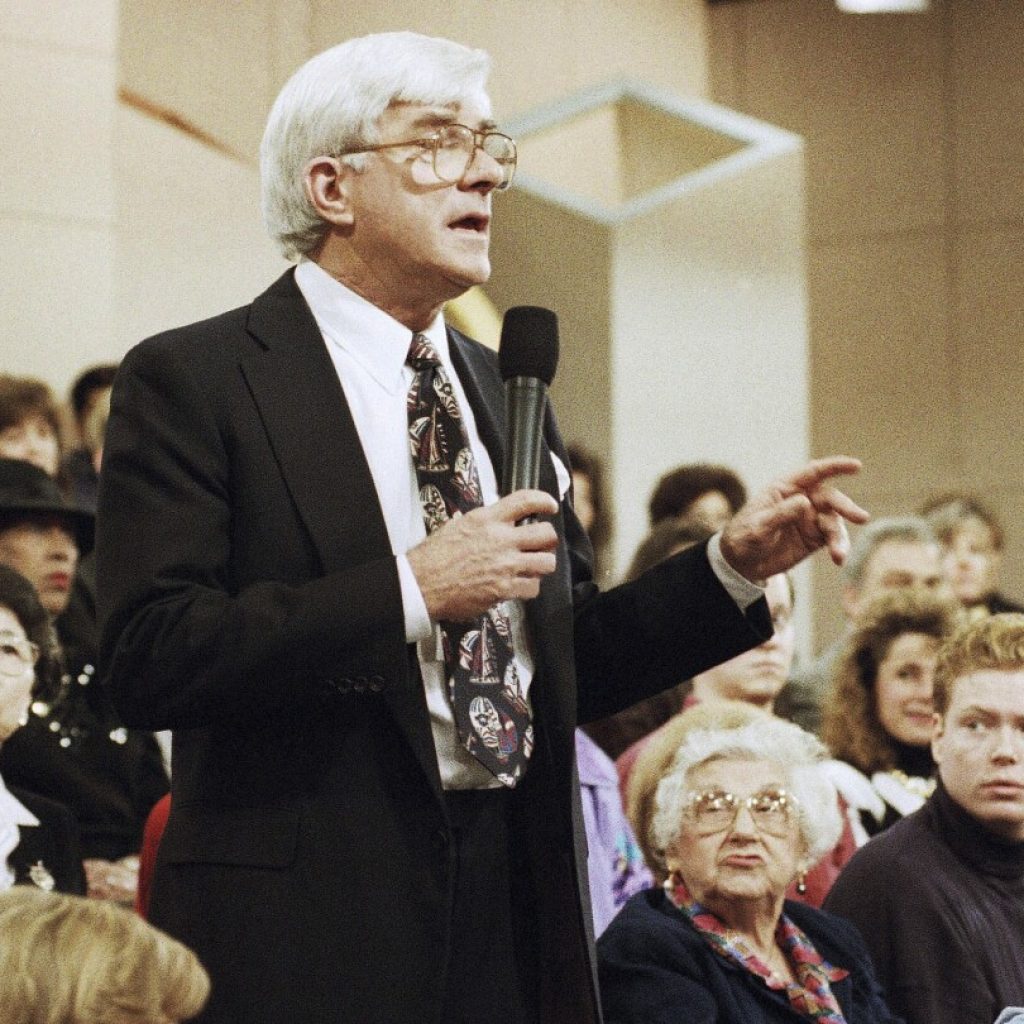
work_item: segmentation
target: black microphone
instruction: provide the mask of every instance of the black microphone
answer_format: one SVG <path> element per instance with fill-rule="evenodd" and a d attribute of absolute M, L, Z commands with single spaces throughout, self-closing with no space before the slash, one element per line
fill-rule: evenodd
<path fill-rule="evenodd" d="M 505 468 L 502 483 L 502 497 L 522 488 L 535 489 L 538 485 L 545 401 L 548 388 L 555 374 L 558 360 L 558 336 L 557 317 L 553 311 L 534 306 L 518 306 L 508 310 L 504 316 L 499 349 L 499 367 L 505 386 L 507 430 Z"/>

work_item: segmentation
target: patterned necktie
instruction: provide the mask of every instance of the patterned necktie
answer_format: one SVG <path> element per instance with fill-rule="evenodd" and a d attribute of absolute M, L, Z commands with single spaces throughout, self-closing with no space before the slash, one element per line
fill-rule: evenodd
<path fill-rule="evenodd" d="M 534 744 L 529 709 L 521 691 L 513 654 L 511 628 L 508 617 L 499 604 L 471 622 L 440 622 L 448 690 L 459 738 L 464 747 L 502 783 L 512 788 L 521 776 Z M 429 534 L 451 519 L 483 505 L 477 470 L 452 385 L 434 347 L 423 334 L 414 334 L 406 361 L 416 372 L 407 399 L 410 446 L 426 528 Z"/>

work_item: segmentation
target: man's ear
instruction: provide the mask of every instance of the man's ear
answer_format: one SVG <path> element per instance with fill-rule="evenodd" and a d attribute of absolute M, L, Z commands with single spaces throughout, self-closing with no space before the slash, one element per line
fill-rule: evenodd
<path fill-rule="evenodd" d="M 309 162 L 304 173 L 304 187 L 307 199 L 325 222 L 338 226 L 350 226 L 353 221 L 351 198 L 351 180 L 355 170 L 337 157 L 319 156 Z"/>

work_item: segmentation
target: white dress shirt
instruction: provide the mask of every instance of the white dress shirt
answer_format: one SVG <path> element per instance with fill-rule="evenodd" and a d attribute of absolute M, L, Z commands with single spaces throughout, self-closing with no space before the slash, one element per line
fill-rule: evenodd
<path fill-rule="evenodd" d="M 295 279 L 318 324 L 347 399 L 380 502 L 401 585 L 407 642 L 416 643 L 443 787 L 455 789 L 500 787 L 500 783 L 461 746 L 447 694 L 439 628 L 431 620 L 405 553 L 427 537 L 408 438 L 407 396 L 414 374 L 405 362 L 413 332 L 326 273 L 316 264 L 306 260 L 296 267 Z M 494 468 L 477 430 L 474 415 L 452 362 L 443 318 L 440 314 L 424 332 L 437 352 L 453 384 L 481 484 L 483 505 L 491 505 L 500 498 Z M 511 625 L 517 671 L 526 701 L 533 675 L 533 660 L 521 601 L 504 603 Z M 713 568 L 739 606 L 744 609 L 764 592 L 740 576 L 721 557 L 715 537 L 709 548 Z M 562 496 L 569 487 L 569 473 L 557 458 L 555 467 Z"/>

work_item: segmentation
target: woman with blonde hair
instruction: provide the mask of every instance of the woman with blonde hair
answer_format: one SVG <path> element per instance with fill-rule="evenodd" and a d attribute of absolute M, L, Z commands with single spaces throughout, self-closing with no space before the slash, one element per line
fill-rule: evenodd
<path fill-rule="evenodd" d="M 851 809 L 851 825 L 860 844 L 922 805 L 934 787 L 934 764 L 931 753 L 933 718 L 933 678 L 939 647 L 954 629 L 958 615 L 954 604 L 930 591 L 903 587 L 882 596 L 868 606 L 842 649 L 826 707 L 821 736 L 837 760 L 828 765 L 831 778 Z"/>
<path fill-rule="evenodd" d="M 0 894 L 0 1000 L 5 1024 L 179 1024 L 196 1016 L 206 1003 L 210 986 L 208 976 L 193 952 L 150 925 L 135 914 L 111 903 L 20 887 Z"/>

